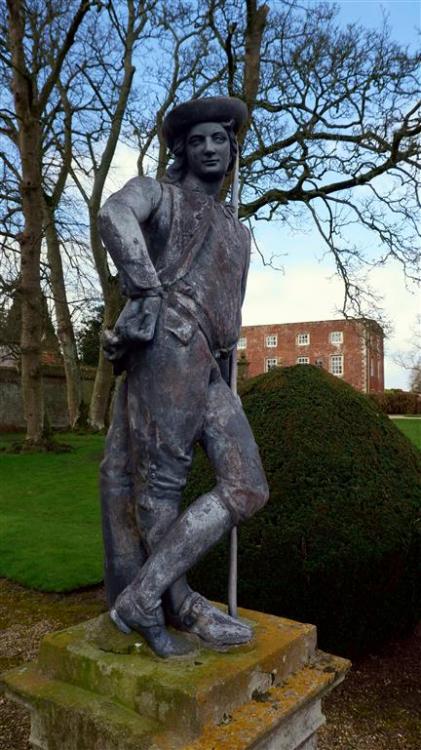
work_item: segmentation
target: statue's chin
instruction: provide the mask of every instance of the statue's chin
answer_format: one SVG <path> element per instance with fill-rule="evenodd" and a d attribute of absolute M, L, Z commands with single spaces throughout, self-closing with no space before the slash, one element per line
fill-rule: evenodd
<path fill-rule="evenodd" d="M 204 171 L 200 174 L 197 175 L 197 178 L 202 181 L 208 183 L 219 183 L 225 177 L 225 172 L 221 172 L 221 169 L 216 172 L 208 171 Z"/>

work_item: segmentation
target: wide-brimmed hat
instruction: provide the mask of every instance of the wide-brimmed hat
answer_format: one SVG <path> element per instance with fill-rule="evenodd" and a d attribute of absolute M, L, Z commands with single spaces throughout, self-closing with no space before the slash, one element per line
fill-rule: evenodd
<path fill-rule="evenodd" d="M 162 128 L 162 134 L 168 146 L 172 150 L 175 140 L 196 124 L 204 122 L 227 122 L 232 120 L 234 131 L 237 132 L 247 119 L 248 113 L 247 104 L 235 97 L 220 97 L 206 97 L 198 99 L 192 99 L 177 106 L 168 113 L 164 120 Z"/>

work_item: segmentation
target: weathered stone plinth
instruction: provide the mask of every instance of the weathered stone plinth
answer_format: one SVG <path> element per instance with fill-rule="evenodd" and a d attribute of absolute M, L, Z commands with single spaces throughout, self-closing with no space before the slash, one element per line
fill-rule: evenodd
<path fill-rule="evenodd" d="M 342 680 L 349 665 L 347 661 L 316 650 L 316 630 L 313 626 L 241 609 L 239 614 L 255 626 L 255 639 L 251 644 L 222 653 L 199 648 L 189 659 L 164 661 L 156 658 L 138 635 L 124 636 L 119 634 L 106 615 L 44 638 L 37 662 L 13 670 L 2 675 L 2 686 L 9 696 L 27 706 L 32 713 L 31 742 L 34 748 L 48 750 L 244 750 L 313 750 L 316 746 L 315 733 L 324 720 L 320 707 L 320 698 Z"/>

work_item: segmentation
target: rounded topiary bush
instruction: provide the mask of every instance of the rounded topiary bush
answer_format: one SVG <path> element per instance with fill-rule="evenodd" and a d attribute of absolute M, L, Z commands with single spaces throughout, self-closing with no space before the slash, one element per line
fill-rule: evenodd
<path fill-rule="evenodd" d="M 419 564 L 420 540 L 416 524 L 421 502 L 420 479 L 420 454 L 375 404 L 338 379 L 315 367 L 299 365 L 294 367 L 277 369 L 246 382 L 242 390 L 242 400 L 260 450 L 271 492 L 268 505 L 239 529 L 239 603 L 243 606 L 317 624 L 321 647 L 352 655 L 410 627 L 419 615 Z M 228 561 L 228 545 L 226 540 L 208 554 L 191 573 L 191 583 L 210 598 L 226 601 Z M 186 491 L 186 500 L 190 501 L 213 485 L 212 472 L 203 453 L 198 451 Z"/>

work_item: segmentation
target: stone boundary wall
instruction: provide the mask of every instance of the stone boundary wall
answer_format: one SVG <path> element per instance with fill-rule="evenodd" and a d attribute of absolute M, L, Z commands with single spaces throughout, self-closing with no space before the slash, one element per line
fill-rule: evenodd
<path fill-rule="evenodd" d="M 25 424 L 21 392 L 20 373 L 15 367 L 0 367 L 0 431 L 19 431 L 25 429 Z M 52 427 L 62 429 L 68 427 L 68 418 L 66 398 L 66 386 L 64 370 L 63 366 L 52 366 L 44 365 L 43 370 L 43 388 L 46 414 Z M 96 369 L 89 367 L 82 367 L 82 377 L 83 401 L 88 404 L 91 396 Z"/>

